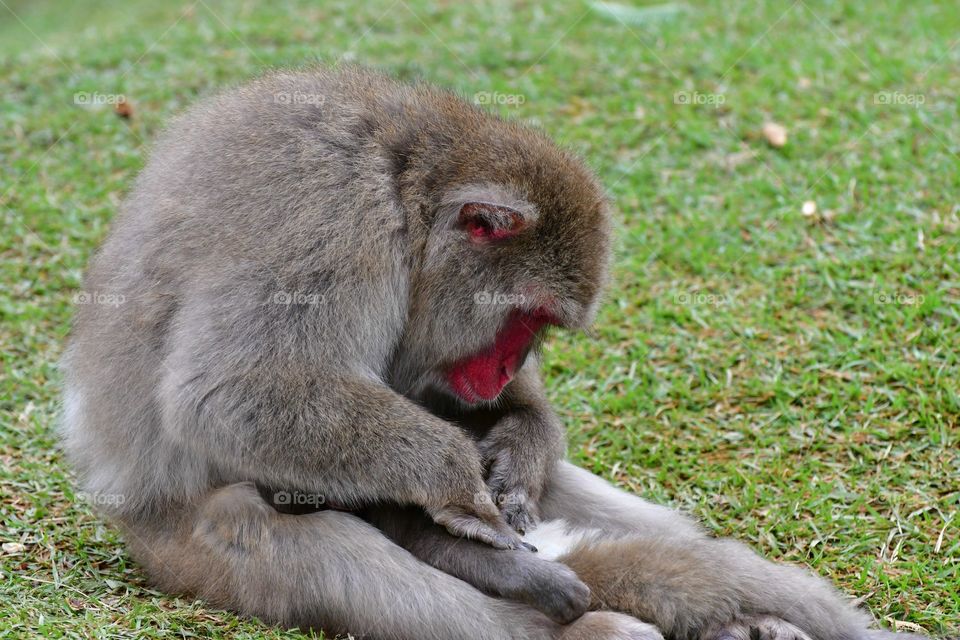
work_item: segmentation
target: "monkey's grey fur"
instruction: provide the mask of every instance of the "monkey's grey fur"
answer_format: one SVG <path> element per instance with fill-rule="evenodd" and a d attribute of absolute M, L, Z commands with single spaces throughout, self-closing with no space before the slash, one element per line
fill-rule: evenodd
<path fill-rule="evenodd" d="M 117 306 L 88 304 L 79 308 L 65 358 L 64 443 L 87 491 L 104 498 L 105 512 L 124 530 L 132 553 L 160 588 L 197 594 L 210 602 L 273 622 L 381 638 L 658 638 L 658 628 L 676 639 L 736 632 L 751 615 L 777 615 L 817 640 L 847 640 L 863 636 L 864 621 L 826 585 L 798 570 L 766 563 L 733 542 L 709 540 L 680 516 L 625 494 L 563 462 L 562 430 L 545 397 L 532 355 L 493 402 L 473 404 L 452 397 L 444 375 L 455 362 L 493 348 L 510 314 L 548 309 L 551 325 L 587 327 L 605 281 L 609 251 L 609 221 L 602 192 L 589 171 L 543 136 L 486 114 L 450 94 L 424 85 L 404 85 L 362 69 L 273 74 L 203 102 L 177 121 L 162 137 L 86 276 L 85 290 L 125 301 Z M 514 529 L 531 531 L 539 516 L 602 532 L 560 559 L 578 572 L 524 550 Z M 303 515 L 281 514 L 264 500 L 257 485 L 318 497 L 336 506 L 364 508 L 365 517 L 335 509 Z M 515 223 L 519 232 L 505 241 L 473 243 L 462 223 L 467 212 L 479 212 L 486 239 Z M 513 296 L 514 305 L 476 304 L 480 293 Z M 429 562 L 462 576 L 481 590 L 423 562 L 384 535 L 384 531 Z M 621 609 L 646 621 L 604 610 L 581 614 L 588 607 Z M 502 513 L 493 505 L 508 496 Z"/>
<path fill-rule="evenodd" d="M 410 524 L 415 515 L 379 510 L 374 521 L 396 541 L 422 559 L 490 593 L 523 600 L 558 619 L 566 611 L 547 608 L 570 606 L 556 599 L 537 599 L 533 584 L 552 581 L 562 585 L 564 577 L 557 574 L 554 559 L 573 570 L 589 588 L 591 609 L 624 612 L 656 626 L 658 634 L 676 639 L 753 640 L 883 639 L 896 634 L 869 628 L 870 620 L 825 581 L 800 568 L 770 563 L 734 540 L 709 538 L 694 522 L 677 512 L 645 502 L 568 463 L 560 463 L 547 483 L 540 504 L 544 519 L 536 530 L 524 537 L 539 548 L 538 554 L 498 550 L 466 539 L 452 544 L 437 526 L 427 532 Z M 907 639 L 912 634 L 897 634 L 898 638 Z M 570 588 L 572 598 L 580 595 Z"/>

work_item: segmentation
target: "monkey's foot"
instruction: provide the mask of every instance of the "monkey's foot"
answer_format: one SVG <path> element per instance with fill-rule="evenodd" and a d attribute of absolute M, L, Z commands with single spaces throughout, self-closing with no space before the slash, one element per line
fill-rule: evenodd
<path fill-rule="evenodd" d="M 593 611 L 586 613 L 576 621 L 567 626 L 559 636 L 559 640 L 665 640 L 657 627 L 640 621 L 628 615 L 607 611 Z"/>
<path fill-rule="evenodd" d="M 743 617 L 717 631 L 703 635 L 704 640 L 811 640 L 807 634 L 797 627 L 777 617 L 764 615 Z"/>
<path fill-rule="evenodd" d="M 565 625 L 581 617 L 588 609 L 590 602 L 590 591 L 588 586 L 582 582 L 572 570 L 560 563 L 540 559 L 536 554 L 527 552 L 515 553 L 515 567 L 513 572 L 503 577 L 505 582 L 497 595 L 523 602 L 539 610 L 555 621 Z"/>

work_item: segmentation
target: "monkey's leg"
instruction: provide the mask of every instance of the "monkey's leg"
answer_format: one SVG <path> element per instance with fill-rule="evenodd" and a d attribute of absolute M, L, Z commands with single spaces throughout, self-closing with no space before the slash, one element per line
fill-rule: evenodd
<path fill-rule="evenodd" d="M 210 603 L 276 624 L 320 628 L 329 633 L 350 633 L 362 637 L 389 639 L 461 640 L 517 638 L 546 639 L 629 638 L 633 640 L 654 640 L 651 636 L 628 632 L 637 621 L 625 616 L 585 617 L 564 628 L 525 605 L 489 598 L 457 579 L 420 562 L 355 515 L 331 510 L 296 516 L 279 513 L 265 503 L 251 483 L 239 483 L 215 491 L 178 518 L 136 523 L 127 521 L 125 527 L 132 552 L 158 586 L 170 591 L 195 594 Z M 598 636 L 594 633 L 612 624 L 617 632 Z"/>
<path fill-rule="evenodd" d="M 658 626 L 669 638 L 696 638 L 744 616 L 765 615 L 778 617 L 800 628 L 815 640 L 850 640 L 868 637 L 868 617 L 848 603 L 830 584 L 799 568 L 767 562 L 741 543 L 707 537 L 693 522 L 675 511 L 651 504 L 618 489 L 586 471 L 565 462 L 558 465 L 547 484 L 540 504 L 544 519 L 562 519 L 574 527 L 600 530 L 599 537 L 612 539 L 581 545 L 563 560 L 590 586 L 596 605 L 626 611 Z"/>
<path fill-rule="evenodd" d="M 467 539 L 453 537 L 444 529 L 434 523 L 419 509 L 390 506 L 378 506 L 365 510 L 363 517 L 416 557 L 436 568 L 460 579 L 488 594 L 526 603 L 544 613 L 557 622 L 568 623 L 584 614 L 590 603 L 590 590 L 570 568 L 561 563 L 547 560 L 527 549 L 513 550 L 496 550 L 487 545 Z"/>

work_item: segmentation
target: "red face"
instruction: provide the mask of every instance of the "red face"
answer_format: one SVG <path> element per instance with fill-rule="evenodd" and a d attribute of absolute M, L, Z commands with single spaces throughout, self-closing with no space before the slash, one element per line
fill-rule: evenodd
<path fill-rule="evenodd" d="M 493 400 L 511 380 L 522 363 L 537 334 L 544 326 L 557 324 L 554 317 L 547 309 L 540 308 L 532 312 L 515 310 L 511 313 L 505 325 L 500 329 L 492 346 L 457 362 L 447 372 L 447 382 L 456 395 L 468 403 L 476 403 L 482 400 Z"/>

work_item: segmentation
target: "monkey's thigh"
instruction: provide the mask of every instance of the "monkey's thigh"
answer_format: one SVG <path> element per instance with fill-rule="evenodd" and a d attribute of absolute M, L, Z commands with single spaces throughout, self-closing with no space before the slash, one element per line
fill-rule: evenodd
<path fill-rule="evenodd" d="M 620 601 L 620 606 L 611 606 L 657 625 L 668 638 L 721 638 L 735 640 L 745 628 L 750 636 L 773 640 L 803 638 L 805 634 L 815 640 L 850 640 L 867 637 L 867 621 L 826 582 L 797 567 L 768 562 L 737 541 L 708 538 L 692 520 L 671 509 L 652 504 L 619 489 L 587 471 L 565 462 L 559 464 L 547 483 L 540 504 L 544 519 L 562 519 L 571 525 L 600 531 L 601 540 L 559 560 L 571 566 L 601 602 Z"/>
<path fill-rule="evenodd" d="M 264 502 L 252 483 L 240 483 L 214 491 L 175 528 L 127 527 L 127 537 L 136 558 L 144 565 L 154 581 L 166 590 L 196 594 L 210 603 L 281 625 L 319 628 L 329 633 L 345 633 L 374 638 L 472 639 L 479 638 L 554 638 L 558 626 L 528 606 L 492 599 L 459 580 L 419 561 L 369 524 L 351 514 L 332 510 L 303 515 L 281 514 Z"/>
<path fill-rule="evenodd" d="M 563 519 L 575 527 L 598 529 L 612 536 L 623 534 L 655 534 L 668 533 L 673 537 L 686 536 L 699 537 L 703 535 L 693 521 L 676 511 L 665 507 L 653 504 L 617 488 L 601 478 L 564 460 L 557 466 L 547 482 L 540 504 L 544 520 Z"/>

